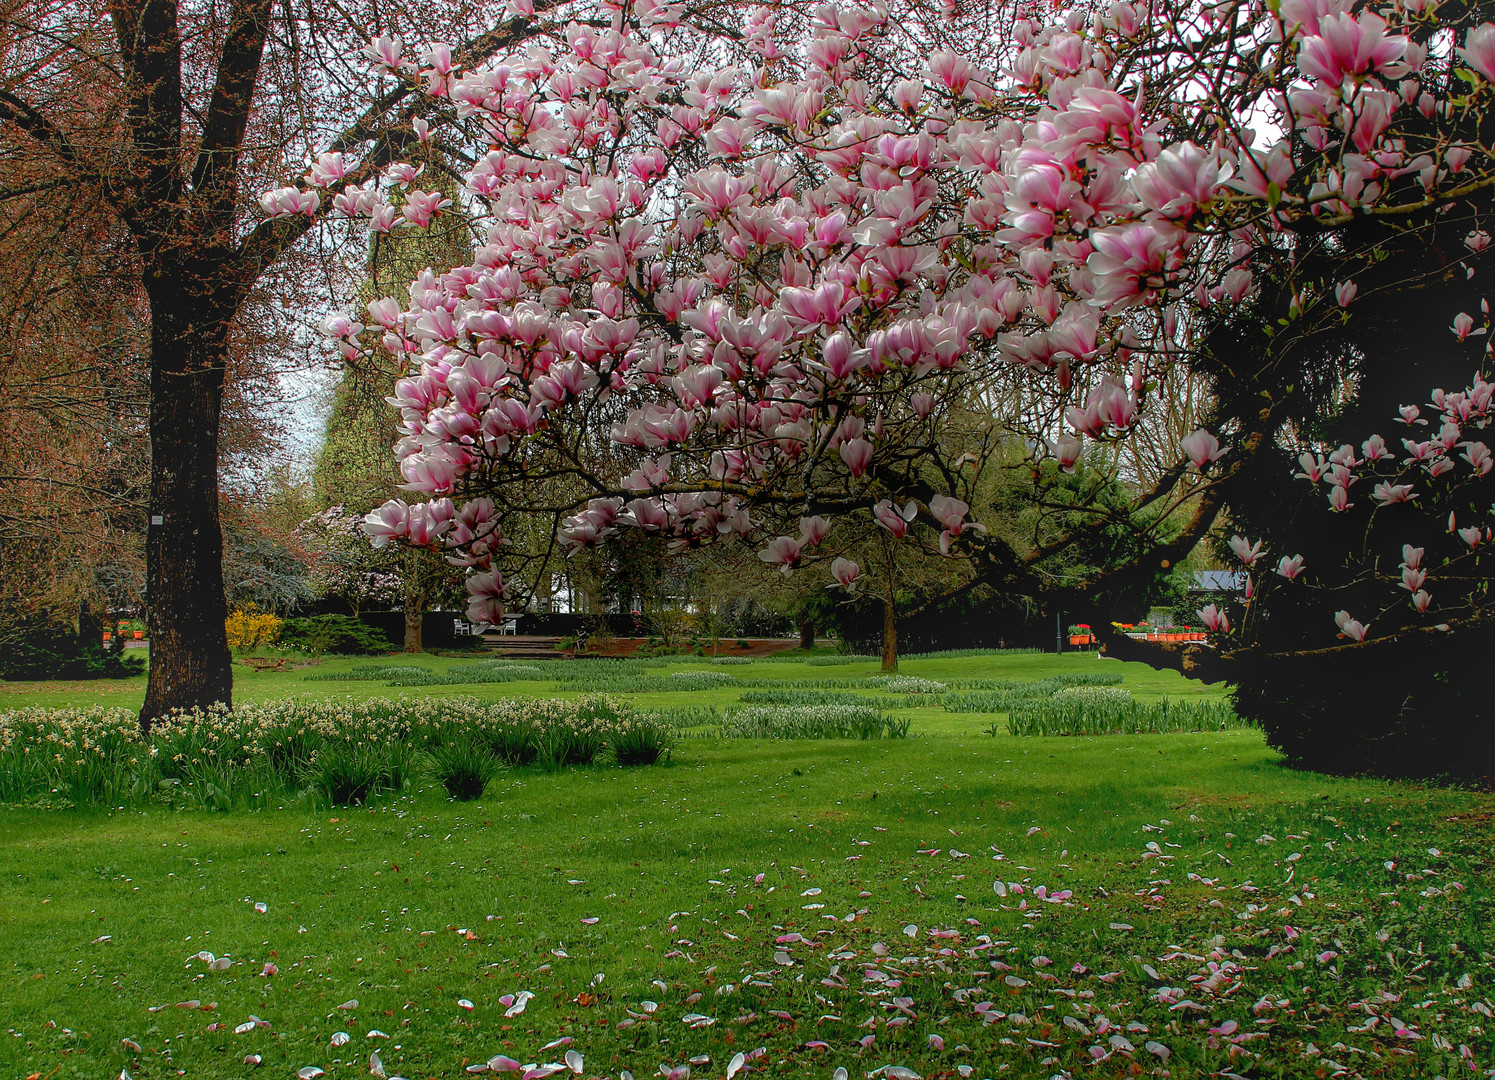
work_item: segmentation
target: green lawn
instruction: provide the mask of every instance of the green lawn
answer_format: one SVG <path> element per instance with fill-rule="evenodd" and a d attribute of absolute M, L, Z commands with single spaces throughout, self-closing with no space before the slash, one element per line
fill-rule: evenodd
<path fill-rule="evenodd" d="M 1450 1076 L 1495 1062 L 1489 793 L 1326 777 L 1284 769 L 1255 732 L 1072 739 L 985 736 L 992 716 L 914 709 L 914 738 L 863 742 L 762 742 L 683 737 L 669 763 L 642 769 L 511 770 L 468 805 L 422 789 L 353 810 L 238 812 L 0 808 L 0 1076 L 240 1077 L 256 1070 L 284 1078 L 313 1065 L 336 1077 L 368 1076 L 371 1050 L 391 1077 L 457 1077 L 497 1054 L 540 1064 L 579 1051 L 587 1076 L 651 1075 L 696 1059 L 693 1076 L 721 1077 L 738 1051 L 761 1076 L 829 1076 L 839 1064 L 856 1076 L 896 1064 L 926 1076 Z M 1138 696 L 1219 693 L 1145 668 L 1082 655 L 906 660 L 909 675 L 1016 678 L 1114 668 Z M 243 702 L 293 695 L 554 694 L 554 683 L 388 689 L 377 683 L 303 682 L 306 672 L 241 673 L 235 689 Z M 138 680 L 122 684 L 0 685 L 3 706 L 139 702 Z M 724 670 L 761 679 L 873 674 L 875 663 L 824 668 L 762 662 Z M 638 696 L 640 705 L 729 703 L 736 690 Z M 209 970 L 198 950 L 232 958 L 227 970 Z M 536 995 L 512 1017 L 508 1000 L 523 990 Z"/>

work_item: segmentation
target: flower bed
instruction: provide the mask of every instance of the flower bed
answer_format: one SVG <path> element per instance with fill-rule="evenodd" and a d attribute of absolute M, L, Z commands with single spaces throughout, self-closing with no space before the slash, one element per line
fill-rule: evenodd
<path fill-rule="evenodd" d="M 377 791 L 402 789 L 428 777 L 469 798 L 502 767 L 533 765 L 553 770 L 592 762 L 606 752 L 619 764 L 653 763 L 670 748 L 674 725 L 604 696 L 588 696 L 570 700 L 507 699 L 485 705 L 471 699 L 398 699 L 286 701 L 176 714 L 157 722 L 148 736 L 142 736 L 134 712 L 122 708 L 28 709 L 0 714 L 0 802 L 63 798 L 77 805 L 165 801 L 222 809 L 299 801 L 362 802 Z"/>
<path fill-rule="evenodd" d="M 720 722 L 717 734 L 727 738 L 805 739 L 842 739 L 906 738 L 911 722 L 907 719 L 896 719 L 883 714 L 876 705 L 821 704 L 817 705 L 753 706 L 729 711 Z"/>
<path fill-rule="evenodd" d="M 1063 690 L 1046 699 L 1031 700 L 1014 706 L 1008 715 L 1008 730 L 1013 736 L 1135 734 L 1215 730 L 1252 726 L 1237 716 L 1225 702 L 1180 701 L 1136 702 L 1126 690 L 1116 687 L 1075 687 Z"/>

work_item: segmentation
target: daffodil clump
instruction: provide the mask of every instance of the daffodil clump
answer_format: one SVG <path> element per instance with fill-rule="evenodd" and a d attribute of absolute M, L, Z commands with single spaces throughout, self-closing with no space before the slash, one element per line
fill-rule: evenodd
<path fill-rule="evenodd" d="M 322 798 L 337 803 L 360 802 L 379 790 L 399 790 L 429 777 L 447 784 L 449 775 L 491 777 L 506 766 L 536 764 L 551 770 L 592 763 L 608 751 L 621 764 L 653 763 L 667 752 L 675 726 L 612 699 L 596 695 L 570 699 L 507 699 L 483 704 L 472 698 L 294 699 L 171 714 L 142 732 L 134 712 L 122 708 L 24 709 L 0 714 L 0 802 L 65 799 L 77 804 L 120 804 L 147 801 L 184 802 L 220 808 Z M 470 791 L 471 780 L 455 786 Z"/>

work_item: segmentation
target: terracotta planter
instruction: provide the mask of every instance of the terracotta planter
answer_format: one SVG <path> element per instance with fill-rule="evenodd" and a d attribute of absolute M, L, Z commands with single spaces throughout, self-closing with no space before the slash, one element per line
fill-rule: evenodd
<path fill-rule="evenodd" d="M 1090 643 L 1092 639 L 1091 635 L 1073 634 L 1068 636 L 1070 645 L 1086 645 Z"/>
<path fill-rule="evenodd" d="M 133 635 L 134 640 L 143 640 L 144 636 L 144 630 L 134 630 Z"/>
<path fill-rule="evenodd" d="M 110 642 L 113 636 L 111 632 L 105 631 L 102 635 L 103 641 L 106 643 Z"/>

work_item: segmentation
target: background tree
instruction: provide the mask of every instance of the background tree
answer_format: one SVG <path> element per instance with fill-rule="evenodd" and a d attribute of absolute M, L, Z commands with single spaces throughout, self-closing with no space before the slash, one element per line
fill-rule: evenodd
<path fill-rule="evenodd" d="M 217 478 L 225 376 L 232 333 L 262 276 L 293 252 L 314 221 L 310 213 L 257 222 L 252 196 L 303 156 L 310 141 L 362 155 L 353 172 L 330 179 L 327 196 L 375 174 L 411 136 L 405 104 L 415 87 L 415 71 L 373 84 L 345 59 L 399 10 L 240 0 L 225 12 L 215 5 L 183 6 L 172 0 L 126 0 L 103 9 L 93 5 L 22 4 L 8 9 L 5 80 L 0 88 L 0 127 L 11 160 L 24 158 L 39 182 L 70 200 L 91 195 L 130 241 L 150 347 L 146 350 L 147 426 L 151 448 L 145 555 L 153 649 L 142 723 L 169 709 L 231 700 L 231 673 L 223 626 L 225 613 Z M 523 40 L 535 23 L 528 17 L 505 20 L 477 6 L 435 5 L 423 18 L 426 29 L 473 28 L 456 54 L 470 62 Z M 294 196 L 297 211 L 315 211 L 319 200 Z"/>

